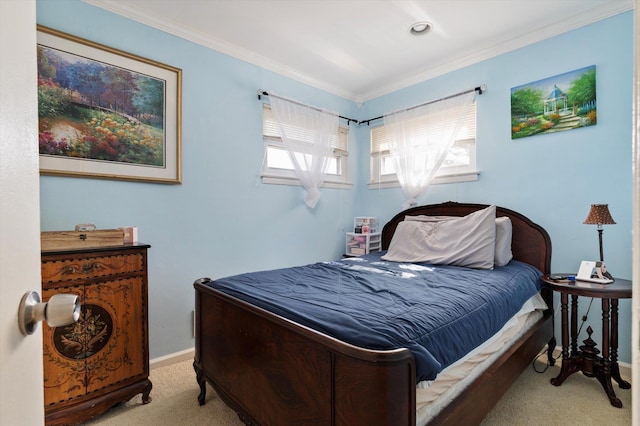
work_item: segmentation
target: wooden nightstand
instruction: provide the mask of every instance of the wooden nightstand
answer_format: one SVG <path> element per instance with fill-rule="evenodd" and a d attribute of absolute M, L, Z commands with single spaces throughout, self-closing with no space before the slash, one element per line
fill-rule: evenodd
<path fill-rule="evenodd" d="M 545 274 L 541 279 L 550 288 L 560 293 L 561 303 L 562 338 L 562 364 L 560 374 L 555 378 L 551 379 L 551 384 L 559 386 L 572 374 L 578 371 L 589 377 L 595 377 L 602 385 L 612 405 L 618 408 L 622 407 L 622 402 L 616 397 L 612 384 L 611 378 L 618 382 L 620 389 L 630 389 L 631 385 L 620 377 L 620 372 L 618 362 L 618 299 L 632 297 L 632 281 L 616 278 L 614 283 L 606 284 L 599 284 L 582 281 L 552 280 Z M 578 296 L 598 298 L 602 300 L 602 353 L 596 348 L 597 344 L 591 339 L 592 331 L 591 327 L 587 328 L 588 338 L 583 341 L 584 345 L 578 347 L 577 341 L 578 335 Z M 569 294 L 571 298 L 571 319 L 569 324 L 569 310 L 568 305 Z M 569 336 L 569 325 L 570 323 L 571 340 Z"/>
<path fill-rule="evenodd" d="M 50 327 L 43 322 L 44 387 L 45 419 L 46 426 L 76 424 L 96 416 L 118 403 L 126 401 L 141 392 L 143 404 L 150 402 L 151 383 L 149 379 L 147 286 L 147 249 L 151 246 L 144 244 L 127 244 L 120 246 L 50 251 L 43 251 L 41 256 L 42 284 L 42 294 L 45 301 L 55 294 L 73 293 L 79 296 L 82 305 L 80 319 L 74 324 L 58 327 Z"/>

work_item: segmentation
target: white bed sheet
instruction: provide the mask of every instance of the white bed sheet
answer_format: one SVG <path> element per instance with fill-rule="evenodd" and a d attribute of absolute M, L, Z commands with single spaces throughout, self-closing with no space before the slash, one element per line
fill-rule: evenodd
<path fill-rule="evenodd" d="M 416 391 L 416 425 L 421 426 L 425 425 L 459 394 L 465 387 L 479 376 L 499 357 L 510 348 L 512 342 L 516 340 L 529 330 L 533 324 L 541 318 L 547 306 L 540 294 L 536 294 L 523 305 L 522 309 L 511 318 L 500 331 L 484 343 L 476 348 L 466 356 L 443 370 L 434 381 L 425 381 L 418 383 Z"/>

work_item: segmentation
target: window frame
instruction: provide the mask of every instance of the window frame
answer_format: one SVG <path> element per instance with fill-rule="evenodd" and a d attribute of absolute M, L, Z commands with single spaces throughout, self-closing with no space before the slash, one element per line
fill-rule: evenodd
<path fill-rule="evenodd" d="M 287 152 L 278 130 L 273 127 L 273 122 L 270 105 L 265 103 L 263 106 L 263 161 L 260 176 L 263 184 L 275 184 L 301 186 L 300 180 L 296 175 L 294 169 L 271 167 L 268 166 L 268 157 L 270 149 L 274 149 L 283 150 L 286 154 Z M 333 158 L 336 162 L 336 168 L 341 172 L 338 174 L 326 173 L 324 181 L 320 187 L 346 189 L 353 187 L 349 174 L 349 128 L 342 125 L 339 125 L 339 132 L 336 145 L 333 150 Z M 267 124 L 265 120 L 271 120 L 272 122 Z"/>
<path fill-rule="evenodd" d="M 440 184 L 478 181 L 480 172 L 477 167 L 477 144 L 476 133 L 477 111 L 477 105 L 474 101 L 474 108 L 464 125 L 464 129 L 460 132 L 459 137 L 454 143 L 453 148 L 467 145 L 469 148 L 469 164 L 461 166 L 442 166 L 430 184 Z M 380 130 L 385 126 L 382 124 L 371 128 L 370 133 L 370 177 L 368 185 L 369 189 L 394 188 L 401 187 L 396 173 L 381 174 L 382 165 L 382 161 L 386 159 L 391 160 L 391 155 L 389 150 L 384 148 L 384 139 L 380 140 L 377 138 L 385 138 Z"/>

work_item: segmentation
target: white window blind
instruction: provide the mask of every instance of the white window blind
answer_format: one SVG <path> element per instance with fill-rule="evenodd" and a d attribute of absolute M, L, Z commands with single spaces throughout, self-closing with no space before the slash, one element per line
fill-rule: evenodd
<path fill-rule="evenodd" d="M 281 134 L 278 126 L 274 119 L 270 106 L 265 104 L 263 107 L 263 134 L 265 139 L 270 139 L 276 141 L 281 141 Z M 297 140 L 302 144 L 307 143 L 313 143 L 315 135 L 314 132 L 303 127 L 288 126 L 287 131 Z M 340 127 L 339 132 L 332 140 L 332 145 L 335 152 L 347 154 L 348 152 L 348 129 Z"/>
<path fill-rule="evenodd" d="M 464 121 L 453 146 L 448 154 L 436 176 L 434 183 L 440 183 L 464 180 L 476 180 L 477 176 L 475 151 L 476 147 L 475 141 L 476 135 L 476 102 L 465 116 Z M 384 126 L 379 126 L 371 129 L 370 134 L 371 173 L 370 180 L 370 186 L 382 183 L 395 183 L 387 186 L 397 186 L 397 179 L 390 153 Z M 438 113 L 422 116 L 412 120 L 411 124 L 419 134 L 422 130 L 426 135 L 428 126 L 432 131 L 451 125 L 452 117 L 458 112 L 455 108 Z M 416 147 L 416 152 L 424 151 L 429 149 L 428 145 Z M 450 175 L 463 176 L 462 179 L 443 178 Z"/>
<path fill-rule="evenodd" d="M 279 127 L 274 119 L 271 107 L 267 104 L 263 104 L 263 138 L 265 146 L 265 151 L 262 174 L 262 181 L 266 183 L 287 184 L 298 185 L 299 181 L 295 176 L 294 167 L 283 144 Z M 349 144 L 349 129 L 340 125 L 338 132 L 331 141 L 334 157 L 328 162 L 326 171 L 327 175 L 324 186 L 341 188 L 349 184 L 348 166 Z M 297 156 L 309 155 L 305 145 L 311 146 L 315 135 L 312 130 L 304 127 L 288 125 L 286 130 L 298 143 L 298 149 Z M 305 164 L 304 160 L 298 163 Z"/>
<path fill-rule="evenodd" d="M 453 119 L 451 118 L 457 111 L 451 108 L 450 110 L 417 118 L 411 124 L 417 129 L 430 127 L 435 128 L 448 126 Z M 476 133 L 476 105 L 475 102 L 465 118 L 456 140 L 475 139 Z M 379 126 L 371 130 L 371 153 L 383 153 L 389 151 L 389 147 L 383 126 Z M 424 129 L 425 134 L 428 133 Z"/>

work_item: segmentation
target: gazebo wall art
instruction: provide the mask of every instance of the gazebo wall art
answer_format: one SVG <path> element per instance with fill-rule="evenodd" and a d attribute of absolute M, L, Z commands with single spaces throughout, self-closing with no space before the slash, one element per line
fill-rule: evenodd
<path fill-rule="evenodd" d="M 597 124 L 596 77 L 596 67 L 593 65 L 516 87 L 511 89 L 511 134 L 513 140 L 535 135 L 553 133 L 590 126 Z"/>

